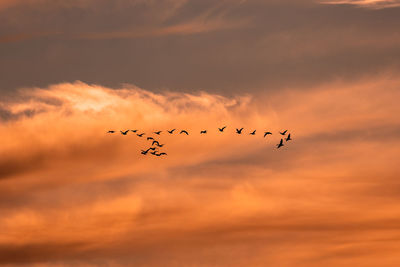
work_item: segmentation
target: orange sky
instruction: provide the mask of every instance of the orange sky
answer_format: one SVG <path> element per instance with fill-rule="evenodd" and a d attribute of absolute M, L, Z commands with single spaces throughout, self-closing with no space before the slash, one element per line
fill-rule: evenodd
<path fill-rule="evenodd" d="M 300 1 L 296 4 L 286 1 L 223 1 L 219 4 L 177 0 L 144 3 L 140 1 L 99 1 L 97 8 L 92 0 L 46 5 L 47 1 L 21 1 L 0 3 L 0 14 L 7 14 L 3 20 L 14 28 L 0 35 L 2 48 L 0 69 L 8 73 L 0 84 L 0 266 L 327 266 L 399 266 L 400 232 L 400 167 L 398 163 L 400 147 L 400 81 L 396 64 L 398 37 L 395 31 L 397 1 Z M 154 137 L 153 131 L 162 130 L 159 139 L 168 155 L 164 157 L 142 156 L 140 150 L 149 147 L 149 142 L 129 132 L 127 136 L 105 133 L 109 130 L 136 129 Z M 260 24 L 259 10 L 268 6 L 284 13 L 286 18 L 274 17 L 275 25 Z M 293 10 L 305 15 L 307 10 L 315 16 L 297 18 L 301 24 L 315 27 L 295 27 L 289 23 Z M 33 11 L 62 16 L 53 19 L 57 27 L 44 26 L 47 19 L 31 15 Z M 276 146 L 281 137 L 277 132 L 286 129 L 294 139 L 278 150 Z M 83 26 L 77 30 L 63 24 L 75 16 L 81 20 Z M 325 12 L 337 20 L 321 26 L 318 15 Z M 139 23 L 125 18 L 124 8 L 137 11 Z M 189 136 L 166 134 L 166 129 L 188 129 Z M 342 12 L 342 19 L 352 21 L 352 27 L 341 26 L 337 11 Z M 368 15 L 381 25 L 366 28 Z M 257 42 L 247 50 L 244 45 L 257 35 Z M 102 25 L 101 15 L 110 18 L 110 25 Z M 264 130 L 273 131 L 273 136 L 262 138 Z M 20 21 L 8 14 L 26 14 Z M 234 129 L 242 127 L 245 134 L 237 135 Z M 43 49 L 40 62 L 34 51 Z M 138 61 L 130 61 L 128 51 L 133 54 Z M 90 41 L 96 56 L 87 50 Z M 75 68 L 82 68 L 78 77 L 74 73 Z M 224 134 L 216 129 L 227 125 Z M 203 129 L 209 130 L 205 136 L 198 133 Z M 267 72 L 266 77 L 259 75 L 260 69 Z M 145 54 L 143 58 L 135 54 L 137 50 Z M 82 19 L 79 12 L 85 13 L 89 18 Z M 212 46 L 221 53 L 209 52 Z M 132 67 L 132 72 L 124 72 L 125 67 Z M 175 75 L 186 68 L 181 77 Z M 322 35 L 328 28 L 331 35 Z M 249 135 L 255 128 L 257 135 Z M 270 29 L 266 32 L 259 25 Z"/>
<path fill-rule="evenodd" d="M 397 254 L 399 231 L 398 176 L 400 170 L 397 163 L 399 143 L 398 105 L 400 81 L 389 76 L 345 84 L 339 82 L 315 88 L 306 93 L 290 90 L 257 98 L 245 97 L 228 98 L 209 94 L 154 93 L 134 87 L 115 90 L 79 82 L 72 84 L 60 84 L 44 89 L 26 89 L 16 98 L 2 103 L 2 107 L 15 115 L 29 109 L 33 116 L 17 118 L 2 124 L 1 173 L 1 250 L 0 259 L 1 263 L 52 266 L 75 264 L 89 266 L 106 263 L 112 266 L 137 265 L 168 265 L 262 266 L 266 264 L 290 266 L 355 266 L 376 266 L 387 260 L 387 267 L 400 264 Z M 146 141 L 134 135 L 106 135 L 108 129 L 139 128 L 145 132 L 175 128 L 190 129 L 190 136 L 160 136 L 169 154 L 166 158 L 143 157 L 138 151 L 146 146 Z M 238 126 L 259 130 L 270 129 L 276 134 L 266 141 L 260 136 L 238 136 L 231 131 Z M 279 151 L 273 148 L 279 138 L 275 131 L 288 127 L 295 140 Z M 227 132 L 221 135 L 216 128 L 224 124 L 228 125 Z M 205 127 L 209 130 L 208 136 L 200 136 L 197 132 Z"/>

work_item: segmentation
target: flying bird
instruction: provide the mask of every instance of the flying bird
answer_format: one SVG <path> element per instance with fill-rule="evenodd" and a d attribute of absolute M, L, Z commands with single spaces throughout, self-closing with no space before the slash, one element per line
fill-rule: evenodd
<path fill-rule="evenodd" d="M 272 135 L 272 133 L 268 131 L 264 133 L 264 138 L 268 135 Z"/>
<path fill-rule="evenodd" d="M 166 155 L 168 154 L 163 152 L 158 154 L 155 153 L 154 155 L 160 157 L 158 156 Z"/>
<path fill-rule="evenodd" d="M 182 130 L 180 133 L 180 134 L 185 133 L 186 135 L 190 135 L 189 134 L 186 130 Z"/>
<path fill-rule="evenodd" d="M 228 126 L 225 126 L 221 128 L 219 128 L 217 129 L 221 132 L 225 131 L 223 130 Z"/>
<path fill-rule="evenodd" d="M 140 133 L 142 134 L 137 134 L 137 136 L 141 137 L 146 134 L 144 133 Z"/>
<path fill-rule="evenodd" d="M 286 141 L 288 141 L 292 140 L 291 137 L 290 133 L 289 133 L 286 139 Z"/>
<path fill-rule="evenodd" d="M 154 140 L 154 138 L 152 137 L 147 137 L 147 140 Z"/>
<path fill-rule="evenodd" d="M 160 133 L 163 131 L 158 131 L 154 132 L 155 134 L 160 135 Z"/>
<path fill-rule="evenodd" d="M 287 131 L 288 130 L 284 130 L 286 131 L 280 132 L 281 135 L 285 135 Z"/>
<path fill-rule="evenodd" d="M 255 129 L 253 132 L 249 133 L 251 135 L 255 135 L 256 131 Z"/>
<path fill-rule="evenodd" d="M 126 134 L 130 131 L 128 130 L 124 131 L 120 131 L 122 135 L 128 135 Z"/>
<path fill-rule="evenodd" d="M 163 147 L 164 145 L 165 144 L 161 144 L 157 141 L 155 139 L 152 143 L 152 147 L 153 145 L 157 145 L 159 147 Z"/>
<path fill-rule="evenodd" d="M 141 150 L 141 154 L 145 155 L 149 152 L 150 148 L 146 150 Z"/>
<path fill-rule="evenodd" d="M 279 144 L 277 144 L 277 148 L 279 149 L 280 147 L 284 146 L 283 143 L 283 139 L 281 139 Z"/>
<path fill-rule="evenodd" d="M 139 130 L 130 130 L 135 133 Z"/>
<path fill-rule="evenodd" d="M 206 134 L 207 132 L 207 130 L 203 130 L 199 133 L 202 134 Z"/>
<path fill-rule="evenodd" d="M 236 129 L 236 133 L 239 134 L 241 134 L 243 129 L 245 128 L 240 128 L 242 129 Z"/>
<path fill-rule="evenodd" d="M 173 132 L 177 129 L 171 129 L 173 130 L 168 130 L 168 133 L 173 134 Z"/>
<path fill-rule="evenodd" d="M 106 133 L 115 133 L 115 131 L 114 130 L 110 130 Z"/>

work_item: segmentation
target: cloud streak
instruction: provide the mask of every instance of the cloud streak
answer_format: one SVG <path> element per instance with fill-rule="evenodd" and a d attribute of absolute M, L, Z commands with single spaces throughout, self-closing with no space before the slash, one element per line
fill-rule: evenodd
<path fill-rule="evenodd" d="M 366 8 L 373 9 L 381 9 L 399 7 L 400 5 L 400 1 L 396 0 L 342 0 L 336 1 L 325 1 L 321 3 L 325 4 L 329 4 L 340 5 L 346 4 L 347 5 L 353 5 Z"/>

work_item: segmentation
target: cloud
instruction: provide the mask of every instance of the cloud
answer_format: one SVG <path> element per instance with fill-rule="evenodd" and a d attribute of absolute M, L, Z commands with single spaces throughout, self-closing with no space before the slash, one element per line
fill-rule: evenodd
<path fill-rule="evenodd" d="M 400 1 L 396 0 L 340 0 L 338 1 L 325 1 L 321 3 L 325 4 L 329 4 L 342 5 L 342 4 L 355 5 L 361 7 L 363 7 L 373 9 L 379 9 L 390 8 L 399 7 L 400 5 Z"/>
<path fill-rule="evenodd" d="M 312 88 L 305 92 L 295 88 L 272 93 L 229 97 L 201 92 L 188 94 L 170 91 L 154 93 L 129 84 L 117 90 L 81 82 L 57 84 L 44 88 L 28 88 L 1 100 L 0 107 L 7 114 L 0 125 L 0 176 L 0 230 L 0 264 L 50 266 L 84 266 L 107 264 L 111 266 L 173 266 L 187 264 L 197 266 L 241 266 L 246 265 L 259 266 L 284 264 L 290 266 L 332 266 L 376 264 L 382 258 L 390 259 L 393 264 L 399 263 L 395 249 L 399 242 L 398 199 L 400 185 L 397 180 L 400 170 L 397 163 L 399 143 L 398 103 L 400 80 L 389 75 L 350 82 L 339 81 Z M 105 133 L 110 129 L 134 129 L 150 134 L 156 129 L 188 129 L 190 136 L 162 134 L 159 138 L 169 156 L 162 158 L 140 156 L 139 150 L 148 146 L 147 142 L 131 133 L 126 136 Z M 276 131 L 288 128 L 294 140 L 279 151 L 274 147 L 281 137 Z M 262 136 L 263 130 L 272 130 L 274 135 L 265 140 Z M 241 136 L 234 133 L 235 127 L 245 127 L 245 134 Z M 216 128 L 223 125 L 229 126 L 222 135 Z M 204 136 L 197 133 L 204 127 L 210 131 Z M 247 134 L 257 128 L 257 136 Z"/>

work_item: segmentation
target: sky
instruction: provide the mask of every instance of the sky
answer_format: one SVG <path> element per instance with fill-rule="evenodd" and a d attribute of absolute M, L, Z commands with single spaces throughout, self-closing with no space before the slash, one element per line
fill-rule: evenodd
<path fill-rule="evenodd" d="M 394 0 L 296 0 L 111 0 L 0 0 L 0 266 L 70 267 L 113 266 L 297 266 L 399 266 L 400 232 L 400 119 L 400 48 L 400 1 Z M 168 155 L 160 157 L 139 154 L 149 146 L 148 136 L 157 137 Z M 281 131 L 288 129 L 293 139 L 277 150 Z M 135 129 L 146 134 L 142 139 L 130 131 L 125 137 L 118 132 L 127 129 Z M 177 133 L 183 128 L 189 132 L 188 137 Z M 244 134 L 237 135 L 234 129 L 242 127 Z M 264 131 L 272 131 L 272 135 L 263 138 Z M 175 128 L 177 132 L 171 135 L 165 131 Z M 223 134 L 217 130 L 227 125 Z M 161 129 L 160 137 L 153 134 Z"/>

